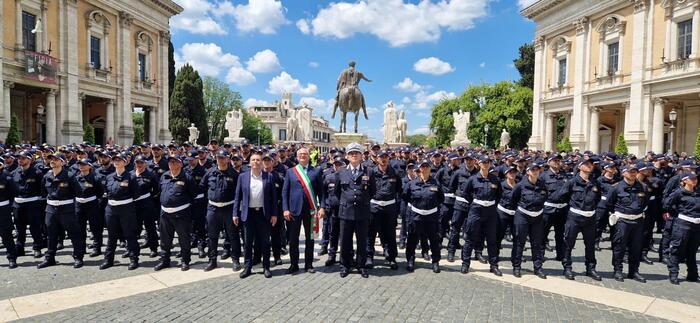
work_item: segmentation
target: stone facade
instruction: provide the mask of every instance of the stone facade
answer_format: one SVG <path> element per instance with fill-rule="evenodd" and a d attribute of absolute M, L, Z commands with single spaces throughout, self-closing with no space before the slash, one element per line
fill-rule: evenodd
<path fill-rule="evenodd" d="M 321 117 L 313 115 L 313 109 L 307 106 L 293 106 L 292 93 L 284 93 L 282 100 L 266 106 L 253 106 L 248 108 L 248 112 L 255 116 L 260 117 L 263 121 L 271 130 L 274 143 L 297 142 L 311 143 L 325 152 L 334 146 L 333 135 L 337 132 L 328 124 L 330 122 Z M 296 138 L 292 138 L 293 131 L 287 128 L 296 123 Z M 294 117 L 296 118 L 296 122 L 287 122 Z M 246 138 L 252 142 L 257 138 Z"/>
<path fill-rule="evenodd" d="M 536 23 L 535 46 L 535 75 L 532 134 L 528 144 L 531 149 L 555 150 L 556 138 L 566 134 L 556 134 L 557 119 L 566 119 L 568 136 L 574 148 L 599 152 L 613 150 L 619 134 L 623 135 L 631 153 L 639 155 L 647 151 L 664 152 L 669 150 L 692 152 L 700 124 L 700 54 L 698 47 L 700 40 L 700 0 L 540 0 L 520 13 Z M 678 116 L 676 121 L 671 120 L 672 111 Z"/>
<path fill-rule="evenodd" d="M 168 65 L 169 19 L 184 9 L 171 0 L 122 1 L 118 0 L 0 0 L 0 56 L 2 60 L 0 67 L 0 100 L 0 141 L 6 138 L 12 114 L 17 114 L 22 140 L 28 142 L 58 144 L 81 142 L 83 138 L 83 126 L 88 123 L 95 127 L 96 143 L 131 144 L 134 136 L 131 112 L 140 110 L 144 112 L 144 139 L 153 142 L 168 142 L 171 138 L 168 123 Z"/>

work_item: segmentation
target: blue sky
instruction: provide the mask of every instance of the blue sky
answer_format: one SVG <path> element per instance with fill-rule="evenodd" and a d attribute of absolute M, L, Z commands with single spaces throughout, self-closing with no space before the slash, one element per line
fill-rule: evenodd
<path fill-rule="evenodd" d="M 241 94 L 246 105 L 280 100 L 282 91 L 292 91 L 295 104 L 307 103 L 314 108 L 314 113 L 326 117 L 337 130 L 339 120 L 330 120 L 337 76 L 350 60 L 357 60 L 357 69 L 374 82 L 360 84 L 368 106 L 369 120 L 360 120 L 360 130 L 376 140 L 382 140 L 383 109 L 388 100 L 393 100 L 397 108 L 406 111 L 410 134 L 427 133 L 431 106 L 442 98 L 458 95 L 470 84 L 518 79 L 519 74 L 512 64 L 520 45 L 533 39 L 535 25 L 519 15 L 519 10 L 534 0 L 367 0 L 363 1 L 257 0 L 174 0 L 186 9 L 183 13 L 171 19 L 171 30 L 177 67 L 189 61 L 202 75 L 216 76 Z"/>

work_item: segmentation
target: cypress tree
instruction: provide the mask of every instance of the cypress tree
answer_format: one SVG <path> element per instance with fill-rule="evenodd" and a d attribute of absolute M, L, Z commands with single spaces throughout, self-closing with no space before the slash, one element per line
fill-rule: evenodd
<path fill-rule="evenodd" d="M 84 130 L 83 141 L 93 144 L 94 144 L 95 140 L 94 127 L 89 123 L 85 123 L 84 126 Z"/>
<path fill-rule="evenodd" d="M 194 70 L 191 65 L 186 64 L 178 71 L 175 82 L 173 92 L 170 99 L 170 129 L 174 140 L 181 143 L 188 140 L 190 123 L 194 123 L 200 133 L 198 142 L 204 144 L 208 136 L 208 131 L 202 91 L 202 81 L 197 71 Z"/>
<path fill-rule="evenodd" d="M 18 128 L 18 118 L 16 114 L 12 114 L 10 127 L 5 143 L 7 146 L 19 144 L 21 140 L 20 135 Z"/>
<path fill-rule="evenodd" d="M 700 156 L 700 127 L 698 130 L 694 152 L 694 156 Z"/>
<path fill-rule="evenodd" d="M 615 153 L 618 154 L 628 154 L 628 148 L 625 141 L 623 133 L 622 135 L 621 133 L 618 137 L 615 149 Z"/>

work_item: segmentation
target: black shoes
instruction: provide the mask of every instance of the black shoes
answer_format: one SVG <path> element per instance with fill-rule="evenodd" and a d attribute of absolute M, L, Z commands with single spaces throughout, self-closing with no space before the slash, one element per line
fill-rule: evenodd
<path fill-rule="evenodd" d="M 497 276 L 502 276 L 502 271 L 497 267 L 492 267 L 490 270 L 490 272 Z"/>
<path fill-rule="evenodd" d="M 550 252 L 553 252 L 554 250 L 554 249 L 550 244 L 548 241 L 545 245 L 545 249 Z"/>
<path fill-rule="evenodd" d="M 226 250 L 224 250 L 221 256 L 222 261 L 223 260 L 228 259 L 228 258 L 232 256 L 231 255 L 230 251 Z"/>
<path fill-rule="evenodd" d="M 361 276 L 364 278 L 368 278 L 369 276 L 368 269 L 363 268 L 361 269 L 360 270 Z"/>
<path fill-rule="evenodd" d="M 137 258 L 134 258 L 133 260 L 132 258 L 128 267 L 128 270 L 134 270 L 138 268 L 139 268 L 139 262 Z"/>
<path fill-rule="evenodd" d="M 42 262 L 37 265 L 37 268 L 40 269 L 56 265 L 56 262 L 54 258 L 47 258 Z"/>
<path fill-rule="evenodd" d="M 84 264 L 82 259 L 77 259 L 74 261 L 73 268 L 77 269 L 83 267 Z"/>
<path fill-rule="evenodd" d="M 431 259 L 431 258 L 428 252 L 423 252 L 422 255 L 423 259 L 427 261 L 430 261 Z"/>
<path fill-rule="evenodd" d="M 521 270 L 520 268 L 513 268 L 513 273 L 514 277 L 519 278 L 521 278 L 522 277 Z"/>
<path fill-rule="evenodd" d="M 295 273 L 299 271 L 299 269 L 298 265 L 292 265 L 286 270 L 286 274 L 291 274 Z"/>
<path fill-rule="evenodd" d="M 671 284 L 675 285 L 679 285 L 679 281 L 678 277 L 675 277 L 671 276 L 670 279 L 669 278 Z"/>
<path fill-rule="evenodd" d="M 570 269 L 564 269 L 564 270 L 563 274 L 566 279 L 570 280 L 574 280 L 574 274 L 572 270 Z"/>
<path fill-rule="evenodd" d="M 471 267 L 467 264 L 462 264 L 460 272 L 463 274 L 467 274 L 469 271 L 469 267 Z"/>
<path fill-rule="evenodd" d="M 17 262 L 16 264 L 16 260 L 9 260 L 8 268 L 10 269 L 14 269 L 18 267 Z"/>
<path fill-rule="evenodd" d="M 232 269 L 234 272 L 237 271 L 241 270 L 241 268 L 242 268 L 238 259 L 234 259 L 232 262 Z"/>
<path fill-rule="evenodd" d="M 373 269 L 374 267 L 373 259 L 371 258 L 367 258 L 366 262 L 365 263 L 365 267 L 369 269 Z"/>
<path fill-rule="evenodd" d="M 637 272 L 633 273 L 629 273 L 627 277 L 628 278 L 632 279 L 641 283 L 646 283 L 646 279 Z"/>
<path fill-rule="evenodd" d="M 450 262 L 454 262 L 455 258 L 455 256 L 454 252 L 449 252 L 447 256 L 447 261 Z"/>
<path fill-rule="evenodd" d="M 243 269 L 243 270 L 239 275 L 240 278 L 243 279 L 251 275 L 251 268 L 247 267 Z"/>
<path fill-rule="evenodd" d="M 600 251 L 603 249 L 600 246 L 600 242 L 595 242 L 595 246 L 594 247 L 595 251 Z"/>
<path fill-rule="evenodd" d="M 205 268 L 204 271 L 207 272 L 212 270 L 218 267 L 217 264 L 218 263 L 214 260 L 210 260 L 208 264 Z"/>
<path fill-rule="evenodd" d="M 306 267 L 305 270 L 306 273 L 310 273 L 311 274 L 315 273 L 315 269 L 312 267 Z"/>
<path fill-rule="evenodd" d="M 384 264 L 387 266 L 392 270 L 397 270 L 398 268 L 398 264 L 394 261 L 388 261 Z"/>
<path fill-rule="evenodd" d="M 158 254 L 157 250 L 151 250 L 151 252 L 149 254 L 149 258 L 154 258 L 158 257 L 159 254 Z"/>
<path fill-rule="evenodd" d="M 34 250 L 33 255 L 34 258 L 38 258 L 37 259 L 42 257 L 42 255 L 41 251 L 37 250 Z"/>
<path fill-rule="evenodd" d="M 408 261 L 407 266 L 406 268 L 408 272 L 414 272 L 414 262 L 412 261 Z"/>
<path fill-rule="evenodd" d="M 170 261 L 161 260 L 154 268 L 154 271 L 159 271 L 163 269 L 168 268 L 171 266 Z"/>
<path fill-rule="evenodd" d="M 275 260 L 274 258 L 273 266 L 278 266 L 283 264 L 282 260 L 280 258 L 276 258 Z"/>
<path fill-rule="evenodd" d="M 485 264 L 488 262 L 486 258 L 482 255 L 484 254 L 478 253 L 480 254 L 475 254 L 475 260 L 478 260 L 480 263 Z"/>
<path fill-rule="evenodd" d="M 540 270 L 535 270 L 534 273 L 536 276 L 542 279 L 546 279 L 547 277 L 547 276 L 542 269 L 538 269 Z"/>
<path fill-rule="evenodd" d="M 264 277 L 267 278 L 271 278 L 272 276 L 272 274 L 269 268 L 265 268 L 263 272 Z"/>
<path fill-rule="evenodd" d="M 325 261 L 325 265 L 326 267 L 333 266 L 335 263 L 336 265 L 336 258 L 334 254 L 333 256 L 329 256 L 327 260 Z"/>
<path fill-rule="evenodd" d="M 318 256 L 322 256 L 328 254 L 328 250 L 327 246 L 322 246 L 320 250 L 317 254 Z"/>
<path fill-rule="evenodd" d="M 205 258 L 207 254 L 206 254 L 204 246 L 198 246 L 198 257 L 201 259 Z"/>
<path fill-rule="evenodd" d="M 643 254 L 641 258 L 641 262 L 642 262 L 648 265 L 652 265 L 654 264 L 652 260 L 646 255 L 648 254 Z"/>
<path fill-rule="evenodd" d="M 105 260 L 99 267 L 100 270 L 104 270 L 114 266 L 113 260 Z"/>
<path fill-rule="evenodd" d="M 595 269 L 591 269 L 586 272 L 586 276 L 587 276 L 597 281 L 601 281 L 602 279 L 602 278 L 597 272 Z"/>
<path fill-rule="evenodd" d="M 349 274 L 349 272 L 347 268 L 342 268 L 340 272 L 340 277 L 343 278 L 347 277 Z"/>
<path fill-rule="evenodd" d="M 95 248 L 89 255 L 90 258 L 91 256 L 91 258 L 100 256 L 102 254 L 100 249 L 99 248 Z"/>
<path fill-rule="evenodd" d="M 189 262 L 182 262 L 180 265 L 181 272 L 182 271 L 188 271 L 190 268 Z"/>
<path fill-rule="evenodd" d="M 433 263 L 432 266 L 432 271 L 435 273 L 440 273 L 441 271 L 438 263 Z"/>
<path fill-rule="evenodd" d="M 619 271 L 615 271 L 614 274 L 614 279 L 619 282 L 624 282 L 624 277 L 623 273 Z"/>

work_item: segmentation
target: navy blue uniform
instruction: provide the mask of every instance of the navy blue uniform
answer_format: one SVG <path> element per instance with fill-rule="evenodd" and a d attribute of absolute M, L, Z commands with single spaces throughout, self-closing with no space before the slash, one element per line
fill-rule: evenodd
<path fill-rule="evenodd" d="M 62 169 L 55 177 L 52 171 L 44 176 L 42 184 L 42 195 L 46 196 L 47 204 L 45 211 L 45 224 L 47 228 L 48 238 L 48 249 L 46 255 L 46 260 L 52 260 L 55 258 L 59 236 L 65 231 L 69 233 L 73 247 L 73 257 L 77 260 L 82 260 L 85 252 L 85 232 L 81 230 L 75 208 L 75 198 L 80 191 L 79 186 L 75 178 L 69 176 L 67 169 Z"/>
<path fill-rule="evenodd" d="M 375 252 L 375 241 L 378 233 L 382 244 L 386 252 L 386 261 L 395 262 L 398 251 L 396 240 L 396 230 L 399 207 L 398 201 L 402 190 L 400 177 L 396 173 L 393 168 L 387 165 L 385 173 L 381 171 L 378 166 L 372 169 L 372 177 L 376 190 L 370 201 L 371 216 L 368 236 L 367 253 L 368 259 L 373 259 Z"/>
<path fill-rule="evenodd" d="M 514 234 L 513 245 L 515 250 L 511 261 L 514 269 L 520 270 L 522 261 L 522 257 L 525 244 L 528 236 L 532 251 L 532 258 L 535 272 L 541 270 L 544 256 L 544 228 L 545 226 L 543 214 L 545 201 L 548 199 L 548 192 L 543 180 L 537 180 L 536 183 L 532 183 L 527 176 L 522 181 L 517 184 L 513 191 L 511 209 L 516 209 L 514 220 L 514 226 L 515 230 Z"/>
<path fill-rule="evenodd" d="M 271 244 L 273 257 L 276 262 L 281 258 L 282 249 L 286 246 L 287 240 L 286 235 L 285 222 L 281 217 L 281 213 L 276 215 L 280 217 L 275 225 L 271 228 Z M 274 175 L 273 177 L 278 198 L 281 195 L 286 171 L 287 167 L 281 164 L 276 164 L 270 173 Z M 277 204 L 277 209 L 280 213 L 282 209 L 282 203 L 281 199 L 278 199 Z M 336 241 L 335 239 L 337 247 L 337 238 Z"/>
<path fill-rule="evenodd" d="M 353 170 L 349 169 L 353 166 L 348 165 L 347 168 L 338 170 L 335 174 L 336 178 L 335 180 L 336 184 L 334 194 L 338 200 L 339 206 L 338 217 L 340 221 L 340 232 L 341 264 L 345 269 L 349 270 L 353 267 L 360 269 L 364 269 L 367 259 L 367 239 L 371 209 L 370 204 L 370 200 L 376 193 L 376 183 L 373 172 L 365 166 L 360 166 Z M 356 262 L 353 261 L 352 254 L 353 247 L 352 242 L 353 234 L 356 240 L 357 253 Z"/>
<path fill-rule="evenodd" d="M 338 197 L 334 194 L 335 189 L 338 184 L 336 181 L 336 171 L 332 166 L 324 172 L 323 189 L 326 193 L 325 195 L 326 216 L 323 220 L 323 230 L 322 245 L 328 247 L 328 253 L 329 259 L 335 260 L 337 254 L 340 232 L 340 221 L 338 217 L 339 205 Z"/>
<path fill-rule="evenodd" d="M 448 235 L 450 227 L 450 220 L 452 219 L 455 201 L 454 191 L 450 190 L 450 182 L 453 174 L 459 170 L 459 167 L 454 167 L 450 164 L 448 164 L 436 171 L 435 177 L 441 187 L 441 189 L 444 193 L 444 200 L 440 208 L 441 221 L 440 222 L 440 230 L 441 238 L 448 238 Z"/>
<path fill-rule="evenodd" d="M 139 197 L 138 185 L 135 178 L 125 170 L 122 174 L 112 173 L 106 177 L 105 191 L 107 200 L 107 205 L 105 211 L 105 220 L 108 233 L 108 240 L 105 252 L 105 261 L 109 263 L 113 262 L 118 238 L 122 238 L 126 240 L 128 253 L 133 262 L 137 260 L 140 253 L 140 248 L 138 242 L 138 236 L 140 229 L 137 221 L 135 207 L 133 200 Z"/>
<path fill-rule="evenodd" d="M 670 250 L 668 264 L 669 275 L 671 279 L 678 278 L 680 260 L 684 258 L 687 268 L 687 281 L 698 281 L 698 272 L 696 256 L 700 243 L 700 195 L 697 191 L 691 192 L 683 188 L 675 191 L 664 200 L 664 208 L 668 210 L 672 210 L 679 215 L 673 228 L 670 244 Z"/>
<path fill-rule="evenodd" d="M 513 190 L 518 183 L 514 183 L 513 187 L 509 185 L 505 179 L 501 183 L 501 196 L 497 206 L 497 210 L 499 218 L 499 224 L 496 238 L 498 251 L 500 256 L 501 244 L 508 228 L 511 233 L 514 229 L 514 216 L 516 212 L 515 209 L 511 209 L 514 204 L 512 200 L 512 196 Z M 511 253 L 511 258 L 513 258 L 515 248 L 512 248 Z"/>
<path fill-rule="evenodd" d="M 33 251 L 40 251 L 45 245 L 44 237 L 42 232 L 42 228 L 44 220 L 44 203 L 41 199 L 41 190 L 42 180 L 44 173 L 33 165 L 31 165 L 25 170 L 18 166 L 12 175 L 12 181 L 17 185 L 17 193 L 14 199 L 14 207 L 15 224 L 17 232 L 17 241 L 16 245 L 19 255 L 24 255 L 24 247 L 26 240 L 26 232 L 28 224 L 33 241 Z"/>
<path fill-rule="evenodd" d="M 206 173 L 208 169 L 205 165 L 201 165 L 198 160 L 197 163 L 193 168 L 190 164 L 184 167 L 184 170 L 194 181 L 198 185 L 197 189 L 197 193 L 191 207 L 192 227 L 192 232 L 191 237 L 192 247 L 196 246 L 200 249 L 204 248 L 207 241 L 206 218 L 208 205 L 204 190 L 199 187 L 199 185 Z"/>
<path fill-rule="evenodd" d="M 613 237 L 613 264 L 615 272 L 622 272 L 623 266 L 623 256 L 629 248 L 629 275 L 634 274 L 638 272 L 643 242 L 643 234 L 644 212 L 648 203 L 648 197 L 647 188 L 637 180 L 631 185 L 624 181 L 620 181 L 614 187 L 607 199 L 608 210 L 615 213 L 610 215 L 618 218 Z"/>
<path fill-rule="evenodd" d="M 462 259 L 463 265 L 470 266 L 470 261 L 471 253 L 475 246 L 482 241 L 485 235 L 487 243 L 490 267 L 494 268 L 498 266 L 498 261 L 499 251 L 497 247 L 497 240 L 498 218 L 496 203 L 500 200 L 501 188 L 498 177 L 488 174 L 485 178 L 480 172 L 475 175 L 470 177 L 463 192 L 463 196 L 470 204 L 469 210 L 465 226 L 466 239 L 462 251 Z"/>
<path fill-rule="evenodd" d="M 438 264 L 441 258 L 440 252 L 439 217 L 438 209 L 444 198 L 438 182 L 431 175 L 426 182 L 419 175 L 405 186 L 402 196 L 407 203 L 406 219 L 407 221 L 407 238 L 406 255 L 408 263 L 412 267 L 415 260 L 415 250 L 421 236 L 426 236 L 429 241 L 431 252 L 431 259 L 433 264 Z"/>
<path fill-rule="evenodd" d="M 13 261 L 17 259 L 17 249 L 12 234 L 13 229 L 12 218 L 12 207 L 11 209 L 12 201 L 16 193 L 16 187 L 9 173 L 4 170 L 0 172 L 0 237 L 6 250 L 6 255 L 8 260 Z"/>
<path fill-rule="evenodd" d="M 81 232 L 86 234 L 88 221 L 93 241 L 93 246 L 96 251 L 95 256 L 99 254 L 103 242 L 104 220 L 104 215 L 100 211 L 98 203 L 98 199 L 102 197 L 104 193 L 104 187 L 101 182 L 97 180 L 95 173 L 92 170 L 84 176 L 81 172 L 76 173 L 75 178 L 78 184 L 78 192 L 76 196 L 76 211 L 81 227 Z"/>
<path fill-rule="evenodd" d="M 478 172 L 477 167 L 470 171 L 465 165 L 453 173 L 450 180 L 449 188 L 447 192 L 454 194 L 455 199 L 452 218 L 450 222 L 451 227 L 448 239 L 448 243 L 447 247 L 448 251 L 448 255 L 454 255 L 459 244 L 460 232 L 466 221 L 469 209 L 469 203 L 464 197 L 464 191 L 469 178 Z M 477 253 L 481 253 L 483 247 L 481 243 L 475 247 Z"/>
<path fill-rule="evenodd" d="M 543 181 L 547 189 L 549 198 L 545 203 L 544 210 L 544 235 L 543 237 L 545 245 L 549 243 L 549 232 L 554 228 L 555 247 L 557 260 L 563 260 L 565 250 L 564 241 L 564 232 L 567 213 L 567 203 L 553 200 L 554 193 L 562 187 L 566 181 L 567 174 L 562 170 L 555 174 L 551 169 L 543 172 L 540 176 L 540 180 Z"/>
<path fill-rule="evenodd" d="M 139 230 L 143 227 L 146 232 L 146 241 L 145 245 L 153 252 L 157 252 L 158 244 L 158 237 L 156 224 L 157 218 L 157 209 L 152 197 L 158 195 L 160 189 L 157 175 L 146 168 L 141 174 L 137 174 L 135 170 L 130 173 L 135 179 L 137 184 L 138 196 L 134 202 L 136 210 L 137 222 Z"/>
<path fill-rule="evenodd" d="M 232 244 L 229 247 L 229 251 L 232 255 L 234 261 L 238 261 L 241 255 L 240 236 L 240 230 L 234 227 L 232 220 L 234 196 L 239 175 L 230 165 L 226 170 L 221 170 L 217 167 L 213 168 L 206 173 L 199 183 L 201 191 L 205 192 L 208 202 L 206 217 L 207 229 L 207 235 L 208 257 L 210 261 L 216 261 L 218 253 L 218 241 L 220 233 L 223 229 L 225 235 Z"/>
<path fill-rule="evenodd" d="M 169 264 L 173 245 L 174 234 L 177 232 L 180 249 L 180 255 L 183 263 L 189 264 L 191 252 L 190 251 L 191 246 L 190 237 L 192 229 L 191 216 L 191 208 L 195 198 L 198 194 L 198 187 L 190 176 L 183 169 L 177 176 L 173 176 L 170 171 L 163 174 L 160 183 L 160 189 L 161 193 L 160 200 L 161 207 L 160 214 L 160 232 L 162 253 L 161 258 L 162 263 Z"/>
<path fill-rule="evenodd" d="M 596 209 L 596 242 L 600 242 L 602 238 L 602 235 L 605 230 L 605 228 L 609 226 L 609 212 L 607 208 L 607 197 L 610 191 L 614 188 L 613 185 L 619 181 L 615 177 L 611 178 L 608 178 L 601 174 L 596 180 L 601 191 L 601 199 Z"/>
<path fill-rule="evenodd" d="M 645 212 L 645 216 L 643 234 L 643 243 L 642 251 L 645 257 L 653 245 L 653 232 L 656 221 L 659 217 L 662 217 L 663 189 L 662 180 L 656 177 L 647 177 L 643 183 L 647 187 L 648 199 L 648 206 Z"/>

